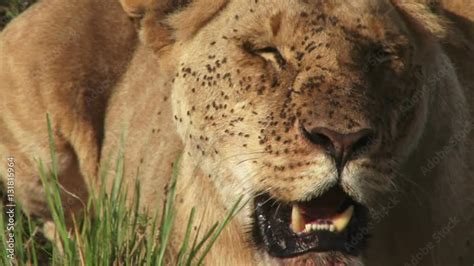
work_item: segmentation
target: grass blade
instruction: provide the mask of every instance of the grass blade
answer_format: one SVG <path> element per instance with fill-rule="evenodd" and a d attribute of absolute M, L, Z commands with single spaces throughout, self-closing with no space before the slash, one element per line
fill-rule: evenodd
<path fill-rule="evenodd" d="M 174 214 L 173 207 L 175 198 L 177 182 L 178 173 L 178 169 L 180 161 L 179 157 L 175 162 L 173 166 L 173 172 L 166 201 L 164 209 L 160 231 L 160 246 L 158 258 L 158 265 L 163 265 L 165 253 L 167 247 L 172 227 L 172 224 L 174 220 Z"/>
<path fill-rule="evenodd" d="M 205 258 L 211 249 L 218 237 L 222 232 L 225 227 L 234 217 L 246 204 L 246 203 L 239 207 L 240 204 L 243 198 L 242 195 L 233 206 L 226 216 L 224 220 L 217 229 L 216 231 L 208 243 L 199 260 L 198 261 L 198 265 L 202 265 L 203 262 Z"/>
<path fill-rule="evenodd" d="M 183 264 L 183 260 L 186 253 L 189 245 L 190 237 L 193 225 L 195 213 L 195 208 L 192 208 L 188 221 L 187 227 L 184 239 L 178 255 L 178 261 L 177 265 L 181 265 Z"/>

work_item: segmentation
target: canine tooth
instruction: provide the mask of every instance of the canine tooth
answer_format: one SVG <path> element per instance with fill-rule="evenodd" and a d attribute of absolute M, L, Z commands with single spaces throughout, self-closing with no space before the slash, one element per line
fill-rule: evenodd
<path fill-rule="evenodd" d="M 354 211 L 354 206 L 351 206 L 348 208 L 341 214 L 332 220 L 333 225 L 336 232 L 341 232 L 346 228 L 350 221 L 353 215 Z"/>
<path fill-rule="evenodd" d="M 311 232 L 312 228 L 311 224 L 306 224 L 305 227 L 305 232 Z"/>
<path fill-rule="evenodd" d="M 304 218 L 298 205 L 293 205 L 292 212 L 292 219 L 291 224 L 292 230 L 296 233 L 300 233 L 304 231 L 305 229 L 305 223 Z"/>
<path fill-rule="evenodd" d="M 332 223 L 329 227 L 329 231 L 332 232 L 336 231 L 335 230 L 335 227 Z"/>

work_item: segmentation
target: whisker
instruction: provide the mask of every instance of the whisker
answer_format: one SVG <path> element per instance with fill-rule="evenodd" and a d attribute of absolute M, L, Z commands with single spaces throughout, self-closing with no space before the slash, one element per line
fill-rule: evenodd
<path fill-rule="evenodd" d="M 273 219 L 275 219 L 277 216 L 280 209 L 282 205 L 283 204 L 279 203 L 274 215 Z"/>
<path fill-rule="evenodd" d="M 241 164 L 252 160 L 256 160 L 260 158 L 261 157 L 255 157 L 253 158 L 249 158 L 241 161 L 236 164 L 236 165 L 240 165 Z"/>
<path fill-rule="evenodd" d="M 262 150 L 260 151 L 258 151 L 246 153 L 240 153 L 229 156 L 221 159 L 220 161 L 223 162 L 233 158 L 241 156 L 253 155 L 260 154 L 264 154 L 268 152 Z"/>

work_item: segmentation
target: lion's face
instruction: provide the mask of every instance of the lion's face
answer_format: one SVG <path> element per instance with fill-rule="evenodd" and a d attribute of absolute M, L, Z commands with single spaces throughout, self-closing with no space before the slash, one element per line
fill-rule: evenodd
<path fill-rule="evenodd" d="M 348 246 L 355 231 L 365 223 L 367 208 L 373 207 L 376 199 L 393 189 L 398 165 L 415 148 L 426 118 L 427 100 L 420 77 L 424 70 L 419 61 L 422 56 L 421 51 L 395 9 L 389 4 L 382 1 L 249 1 L 231 1 L 217 17 L 210 21 L 190 40 L 177 45 L 181 56 L 176 58 L 178 67 L 173 83 L 174 114 L 179 133 L 186 146 L 186 152 L 199 159 L 201 171 L 213 179 L 227 203 L 242 193 L 255 199 L 254 204 L 246 213 L 255 221 L 254 240 L 272 256 L 284 258 L 333 251 L 356 255 L 364 240 Z M 242 217 L 242 223 L 249 222 Z"/>

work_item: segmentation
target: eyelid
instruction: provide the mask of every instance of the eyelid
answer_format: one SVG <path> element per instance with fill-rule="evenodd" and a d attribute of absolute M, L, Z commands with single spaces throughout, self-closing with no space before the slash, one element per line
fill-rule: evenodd
<path fill-rule="evenodd" d="M 395 52 L 394 51 L 390 49 L 382 48 L 383 49 L 379 49 L 377 52 L 377 54 L 385 56 L 391 56 L 395 54 Z"/>
<path fill-rule="evenodd" d="M 278 48 L 270 46 L 266 47 L 257 49 L 253 49 L 250 51 L 254 54 L 264 57 L 264 59 L 269 60 L 269 59 L 261 55 L 266 54 L 272 54 L 275 58 L 275 64 L 276 62 L 279 66 L 279 67 L 283 68 L 285 67 L 287 62 L 278 49 Z"/>
<path fill-rule="evenodd" d="M 273 47 L 269 47 L 271 46 L 267 47 L 266 47 L 258 49 L 254 49 L 253 52 L 258 53 L 273 53 L 282 55 L 281 54 L 280 52 L 277 48 Z"/>

